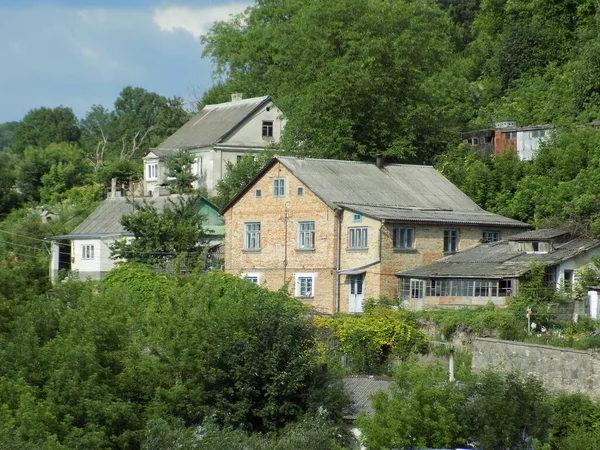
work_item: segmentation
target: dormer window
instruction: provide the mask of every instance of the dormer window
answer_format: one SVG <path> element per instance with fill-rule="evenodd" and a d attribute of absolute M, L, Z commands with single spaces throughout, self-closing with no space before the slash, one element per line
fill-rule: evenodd
<path fill-rule="evenodd" d="M 152 164 L 147 164 L 146 175 L 147 173 L 147 180 L 156 180 L 157 178 L 157 168 L 158 164 L 156 163 L 150 163 Z"/>
<path fill-rule="evenodd" d="M 273 121 L 263 121 L 262 124 L 262 137 L 273 137 Z"/>

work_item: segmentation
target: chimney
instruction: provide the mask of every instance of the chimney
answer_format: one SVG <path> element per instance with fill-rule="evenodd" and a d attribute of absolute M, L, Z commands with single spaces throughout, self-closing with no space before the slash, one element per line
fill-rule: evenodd
<path fill-rule="evenodd" d="M 241 101 L 243 98 L 243 94 L 241 93 L 235 93 L 231 94 L 231 101 L 234 102 Z"/>
<path fill-rule="evenodd" d="M 378 154 L 376 157 L 376 164 L 379 169 L 382 169 L 384 166 L 384 158 L 382 154 Z"/>

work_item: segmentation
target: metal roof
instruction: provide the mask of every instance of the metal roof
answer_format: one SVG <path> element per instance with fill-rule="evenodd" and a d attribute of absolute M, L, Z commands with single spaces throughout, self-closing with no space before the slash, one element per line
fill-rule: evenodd
<path fill-rule="evenodd" d="M 547 240 L 551 240 L 557 237 L 566 235 L 570 234 L 568 230 L 560 229 L 555 229 L 551 228 L 549 229 L 533 230 L 517 234 L 509 237 L 508 240 L 511 241 L 526 241 Z"/>
<path fill-rule="evenodd" d="M 552 266 L 563 262 L 600 245 L 600 241 L 588 239 L 573 239 L 547 253 L 528 253 L 516 250 L 507 240 L 479 245 L 444 258 L 432 264 L 411 270 L 399 272 L 395 274 L 402 277 L 423 278 L 508 278 L 519 277 L 530 270 L 533 262 Z"/>
<path fill-rule="evenodd" d="M 158 156 L 164 156 L 172 150 L 181 149 L 191 149 L 212 146 L 218 142 L 250 115 L 263 105 L 271 101 L 269 96 L 259 97 L 206 106 L 177 131 L 155 149 L 150 150 Z"/>

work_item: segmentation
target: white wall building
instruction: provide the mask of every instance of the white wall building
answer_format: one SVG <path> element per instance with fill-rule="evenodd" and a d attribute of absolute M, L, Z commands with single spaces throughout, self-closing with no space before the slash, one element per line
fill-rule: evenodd
<path fill-rule="evenodd" d="M 149 150 L 144 157 L 144 176 L 145 186 L 144 195 L 157 196 L 167 192 L 163 185 L 167 181 L 166 176 L 165 158 L 178 150 L 185 150 L 190 152 L 196 157 L 192 170 L 197 179 L 194 187 L 206 189 L 208 195 L 216 194 L 216 184 L 225 175 L 228 163 L 235 164 L 245 154 L 259 152 L 280 141 L 285 122 L 279 109 L 268 96 L 246 99 L 241 99 L 241 94 L 233 94 L 231 102 L 206 106 L 189 120 L 186 124 L 156 148 Z"/>

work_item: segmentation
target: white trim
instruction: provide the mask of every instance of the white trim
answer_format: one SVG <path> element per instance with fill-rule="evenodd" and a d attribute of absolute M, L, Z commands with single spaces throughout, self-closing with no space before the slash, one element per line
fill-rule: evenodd
<path fill-rule="evenodd" d="M 295 273 L 295 297 L 302 298 L 314 298 L 315 294 L 315 285 L 316 273 Z M 302 295 L 301 292 L 301 279 L 310 279 L 310 290 L 308 294 Z"/>
<path fill-rule="evenodd" d="M 246 272 L 241 274 L 241 277 L 248 280 L 249 281 L 254 283 L 255 284 L 260 285 L 261 281 L 261 274 L 259 273 L 246 273 Z M 252 280 L 256 278 L 256 282 Z"/>

